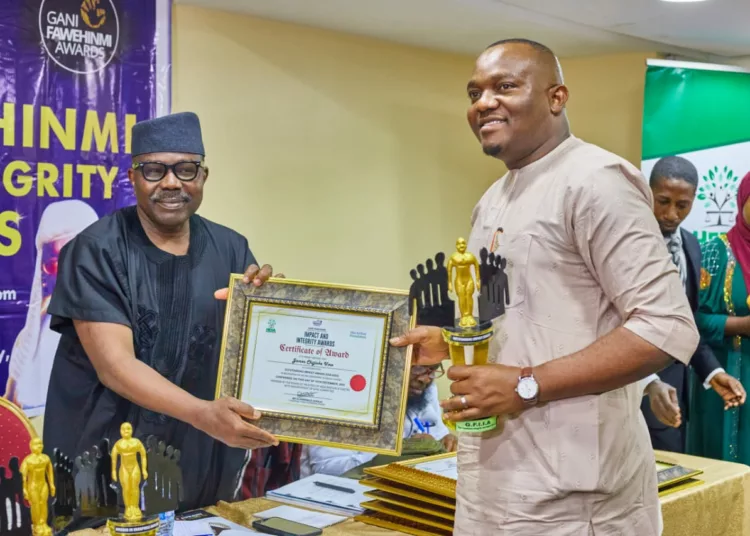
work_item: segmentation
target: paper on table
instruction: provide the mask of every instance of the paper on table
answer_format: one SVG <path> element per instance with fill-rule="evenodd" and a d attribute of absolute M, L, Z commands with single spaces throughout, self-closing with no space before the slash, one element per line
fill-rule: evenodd
<path fill-rule="evenodd" d="M 218 517 L 209 517 L 191 521 L 179 520 L 175 521 L 173 531 L 173 536 L 240 536 L 250 533 L 257 533 L 257 531 L 231 522 L 225 519 Z"/>
<path fill-rule="evenodd" d="M 342 516 L 310 511 L 288 506 L 281 506 L 254 514 L 257 518 L 265 519 L 275 517 L 308 525 L 318 528 L 324 528 L 346 520 L 347 518 Z"/>
<path fill-rule="evenodd" d="M 276 500 L 323 510 L 353 515 L 361 513 L 365 510 L 359 505 L 368 500 L 364 494 L 367 488 L 355 480 L 322 474 L 315 474 L 267 493 L 267 497 Z M 316 482 L 322 483 L 352 490 L 353 494 L 346 492 L 319 486 Z"/>

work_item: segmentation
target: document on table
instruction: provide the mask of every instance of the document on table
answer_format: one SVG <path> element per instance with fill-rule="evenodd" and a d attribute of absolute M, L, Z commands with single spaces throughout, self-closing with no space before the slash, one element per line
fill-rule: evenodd
<path fill-rule="evenodd" d="M 226 519 L 199 510 L 181 515 L 174 523 L 173 536 L 246 536 L 253 533 L 257 534 L 257 531 L 232 522 Z"/>
<path fill-rule="evenodd" d="M 264 519 L 275 517 L 281 518 L 285 520 L 293 521 L 318 528 L 324 528 L 344 521 L 348 518 L 342 516 L 306 510 L 289 506 L 281 506 L 254 514 L 257 518 Z"/>
<path fill-rule="evenodd" d="M 349 516 L 359 515 L 365 511 L 360 504 L 368 500 L 364 494 L 368 489 L 355 480 L 322 474 L 316 474 L 268 492 L 267 497 L 272 500 Z"/>

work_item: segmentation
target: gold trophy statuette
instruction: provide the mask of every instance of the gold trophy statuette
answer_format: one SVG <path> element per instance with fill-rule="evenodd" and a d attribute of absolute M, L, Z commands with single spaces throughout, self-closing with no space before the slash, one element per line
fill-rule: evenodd
<path fill-rule="evenodd" d="M 457 296 L 459 315 L 454 326 L 442 328 L 443 339 L 448 343 L 452 365 L 466 365 L 465 348 L 473 347 L 472 365 L 486 365 L 488 358 L 489 342 L 494 333 L 492 321 L 478 322 L 474 315 L 474 295 L 481 290 L 480 265 L 475 256 L 467 250 L 466 239 L 459 238 L 456 243 L 456 252 L 450 257 L 447 265 L 448 279 L 448 290 Z M 476 420 L 455 422 L 444 420 L 448 426 L 460 432 L 484 432 L 495 429 L 498 417 L 493 416 Z M 473 266 L 475 276 L 471 275 Z"/>
<path fill-rule="evenodd" d="M 148 479 L 147 466 L 147 454 L 142 442 L 136 438 L 132 437 L 133 432 L 132 425 L 126 422 L 122 424 L 120 429 L 121 439 L 116 442 L 111 451 L 112 477 L 113 482 L 119 482 L 125 510 L 124 514 L 120 520 L 109 519 L 107 523 L 111 536 L 133 535 L 154 536 L 159 528 L 159 519 L 157 515 L 145 519 L 140 508 L 141 488 L 141 481 Z"/>
<path fill-rule="evenodd" d="M 56 493 L 53 468 L 50 458 L 42 453 L 43 444 L 40 438 L 33 438 L 30 443 L 31 454 L 24 459 L 20 468 L 23 481 L 23 496 L 30 503 L 33 536 L 51 536 L 52 530 L 48 524 L 48 501 L 50 494 L 53 498 Z"/>

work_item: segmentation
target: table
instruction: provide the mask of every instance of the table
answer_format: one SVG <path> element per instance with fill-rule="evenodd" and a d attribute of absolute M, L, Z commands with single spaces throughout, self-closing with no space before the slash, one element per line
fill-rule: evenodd
<path fill-rule="evenodd" d="M 704 470 L 703 474 L 697 477 L 705 483 L 666 496 L 661 499 L 664 527 L 663 536 L 744 536 L 750 534 L 750 467 L 739 464 L 680 454 L 656 451 L 657 460 L 674 463 L 690 468 Z"/>
<path fill-rule="evenodd" d="M 233 503 L 221 502 L 215 506 L 204 509 L 209 512 L 239 524 L 250 527 L 254 518 L 253 514 L 273 508 L 282 504 L 263 498 L 257 498 Z M 346 536 L 350 535 L 365 536 L 392 536 L 401 535 L 402 533 L 388 530 L 368 525 L 350 519 L 346 521 L 324 529 L 323 536 Z M 87 529 L 71 533 L 71 536 L 109 536 L 106 526 L 99 529 Z"/>
<path fill-rule="evenodd" d="M 750 466 L 673 453 L 656 451 L 657 459 L 705 471 L 699 478 L 705 483 L 666 496 L 661 499 L 664 522 L 663 536 L 741 536 L 750 535 Z M 221 503 L 205 510 L 245 526 L 250 526 L 255 513 L 279 506 L 276 502 L 261 498 L 232 503 Z M 402 534 L 351 520 L 324 529 L 323 536 L 394 536 Z M 102 536 L 107 533 L 106 528 L 96 530 L 87 530 L 76 532 L 71 536 Z"/>

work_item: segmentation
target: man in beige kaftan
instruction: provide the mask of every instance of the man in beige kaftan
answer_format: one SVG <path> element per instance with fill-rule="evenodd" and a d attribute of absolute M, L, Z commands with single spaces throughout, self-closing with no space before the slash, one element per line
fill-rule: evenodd
<path fill-rule="evenodd" d="M 668 256 L 653 213 L 650 189 L 638 170 L 618 156 L 571 136 L 564 110 L 568 95 L 557 61 L 549 49 L 537 43 L 513 40 L 491 46 L 480 57 L 467 90 L 471 103 L 468 119 L 485 152 L 504 161 L 510 171 L 487 190 L 473 212 L 469 250 L 477 255 L 483 246 L 507 259 L 510 299 L 505 315 L 495 320 L 496 334 L 490 348 L 491 365 L 449 369 L 454 397 L 442 403 L 452 421 L 499 415 L 497 430 L 480 435 L 462 434 L 458 453 L 459 473 L 455 534 L 463 536 L 659 536 L 661 524 L 653 451 L 640 409 L 642 395 L 634 382 L 665 367 L 674 358 L 687 364 L 699 339 L 677 271 Z M 447 350 L 436 328 L 420 327 L 391 342 L 396 345 L 415 344 L 419 364 L 446 359 Z M 521 377 L 527 380 L 526 390 L 515 392 Z M 537 390 L 529 394 L 528 382 Z"/>

